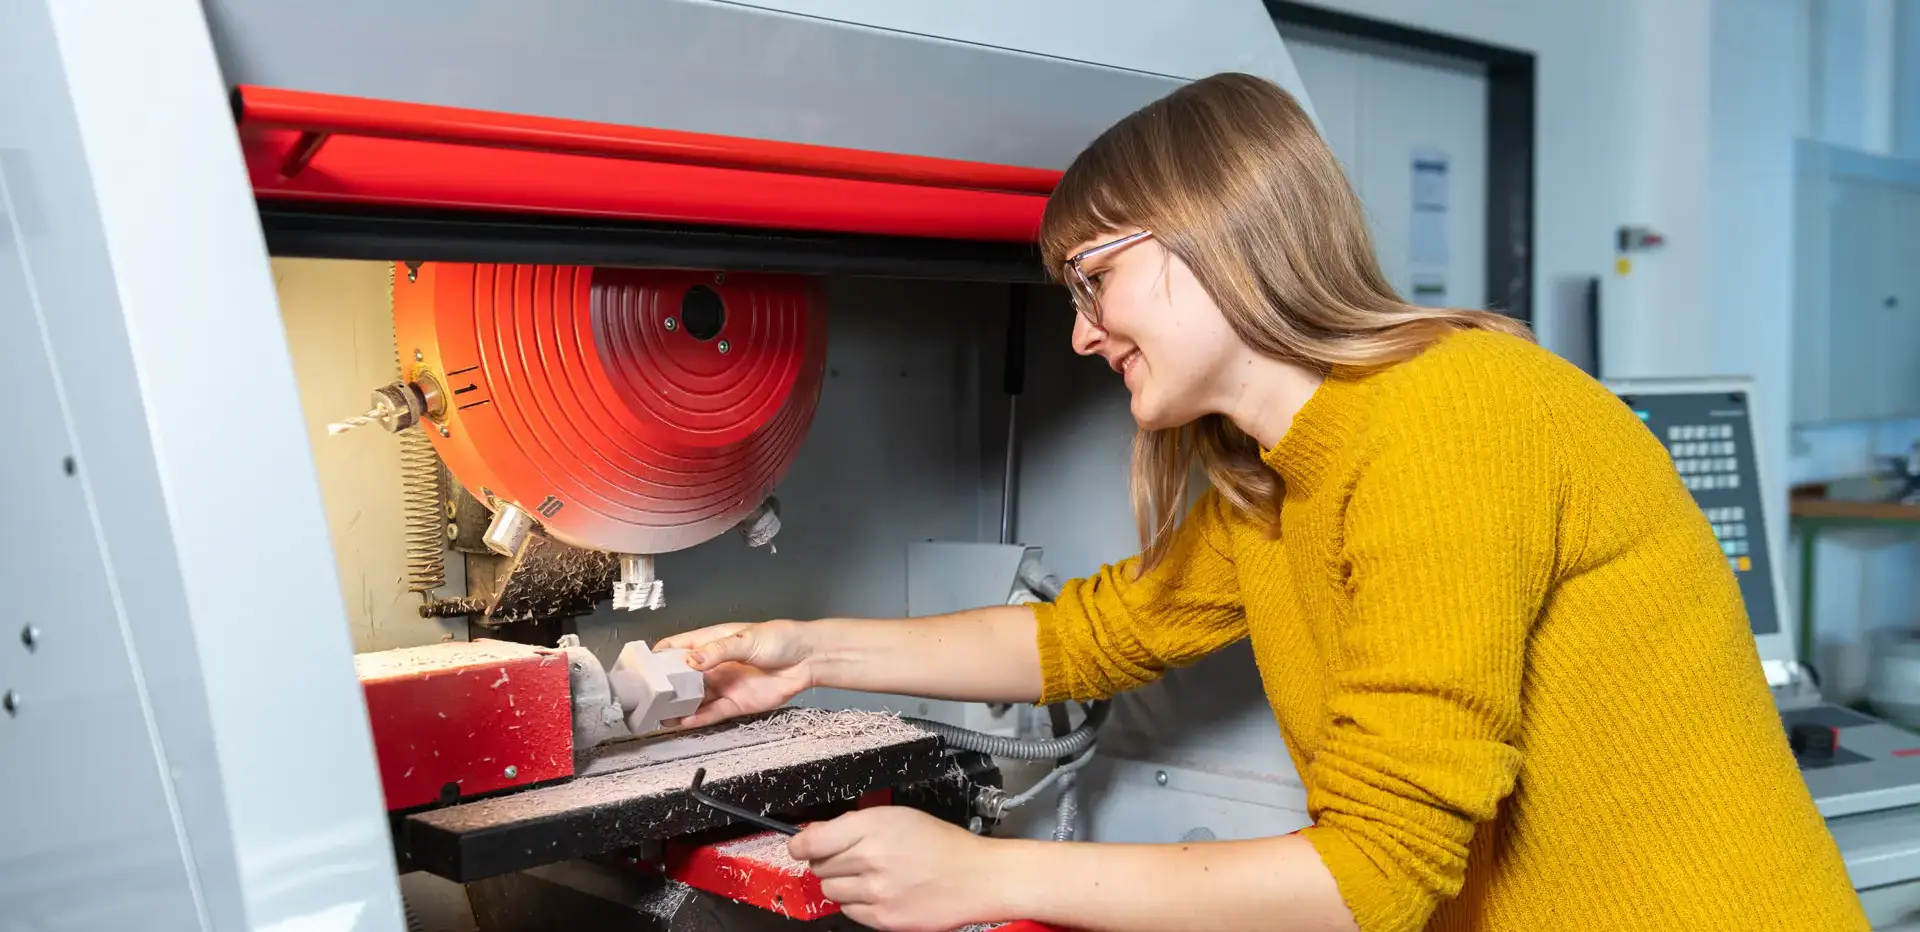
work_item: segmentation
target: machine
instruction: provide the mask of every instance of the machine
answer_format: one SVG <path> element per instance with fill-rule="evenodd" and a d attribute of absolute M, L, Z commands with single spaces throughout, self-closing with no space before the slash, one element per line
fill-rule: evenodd
<path fill-rule="evenodd" d="M 1061 345 L 1072 314 L 1035 265 L 1031 238 L 1056 173 L 1104 126 L 1185 80 L 1226 69 L 1260 72 L 1306 98 L 1264 5 L 1250 0 L 927 4 L 856 0 L 651 0 L 530 5 L 32 0 L 0 6 L 0 384 L 15 416 L 0 465 L 14 520 L 0 576 L 16 631 L 0 642 L 1 921 L 35 929 L 393 930 L 424 923 L 419 894 L 451 890 L 472 929 L 746 930 L 849 927 L 780 849 L 792 825 L 868 804 L 912 805 L 978 830 L 1113 839 L 1195 839 L 1286 831 L 1305 817 L 1251 664 L 1229 652 L 1109 708 L 884 707 L 872 697 L 819 695 L 780 713 L 687 734 L 655 729 L 696 697 L 648 643 L 695 624 L 790 615 L 898 615 L 1049 596 L 1050 576 L 1033 544 L 1129 533 L 1123 484 L 1067 521 L 1023 523 L 1013 512 L 1019 477 L 1044 468 L 1077 478 L 1124 447 L 1125 416 L 1055 385 L 1013 405 L 1027 333 Z M 1088 450 L 1084 463 L 1018 459 L 1021 439 L 1067 435 Z M 1082 814 L 1027 803 L 1079 781 L 1090 793 Z M 1848 727 L 1838 746 L 1873 758 L 1877 752 Z"/>
<path fill-rule="evenodd" d="M 1920 735 L 1823 699 L 1809 665 L 1798 654 L 1787 621 L 1784 575 L 1773 557 L 1769 534 L 1779 521 L 1762 472 L 1754 423 L 1754 385 L 1746 378 L 1616 380 L 1608 384 L 1637 413 L 1673 456 L 1676 468 L 1711 523 L 1740 586 L 1766 674 L 1780 710 L 1783 729 L 1818 808 L 1828 820 L 1857 888 L 1871 898 L 1878 889 L 1899 887 L 1898 899 L 1911 904 L 1913 879 L 1920 876 Z"/>
<path fill-rule="evenodd" d="M 1022 581 L 981 581 L 986 602 L 1046 578 L 1009 537 L 1014 419 L 980 373 L 1017 359 L 1019 309 L 1049 305 L 1030 242 L 1051 184 L 1074 153 L 1111 121 L 1193 77 L 1237 68 L 1301 89 L 1261 3 L 940 5 L 692 0 L 466 7 L 169 0 L 134 5 L 33 0 L 0 13 L 0 386 L 20 414 L 0 472 L 18 507 L 0 578 L 19 628 L 0 652 L 3 916 L 28 928 L 399 929 L 422 877 L 455 885 L 475 925 L 504 931 L 569 916 L 579 928 L 746 929 L 841 926 L 776 852 L 782 827 L 876 801 L 918 806 L 984 832 L 1025 798 L 957 723 L 1057 755 L 1080 752 L 1098 722 L 1003 709 L 932 709 L 910 721 L 826 702 L 695 734 L 655 734 L 653 725 L 695 697 L 644 644 L 696 623 L 780 614 L 905 614 L 911 542 L 1002 540 Z"/>

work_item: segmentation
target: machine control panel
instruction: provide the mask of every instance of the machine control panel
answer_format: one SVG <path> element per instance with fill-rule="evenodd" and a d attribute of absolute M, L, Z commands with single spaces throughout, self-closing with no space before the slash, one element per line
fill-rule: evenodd
<path fill-rule="evenodd" d="M 1753 633 L 1759 638 L 1783 633 L 1776 599 L 1775 568 L 1768 546 L 1766 503 L 1760 486 L 1749 395 L 1738 387 L 1697 385 L 1641 385 L 1618 395 L 1667 449 L 1679 477 L 1703 511 L 1740 586 Z M 1920 803 L 1920 736 L 1844 706 L 1815 700 L 1811 705 L 1793 704 L 1780 710 L 1783 736 L 1821 813 L 1828 818 L 1894 810 Z"/>
<path fill-rule="evenodd" d="M 1626 394 L 1622 397 L 1667 449 L 1681 478 L 1704 512 L 1739 583 L 1755 635 L 1780 633 L 1761 496 L 1751 432 L 1748 398 L 1744 392 L 1706 392 Z"/>

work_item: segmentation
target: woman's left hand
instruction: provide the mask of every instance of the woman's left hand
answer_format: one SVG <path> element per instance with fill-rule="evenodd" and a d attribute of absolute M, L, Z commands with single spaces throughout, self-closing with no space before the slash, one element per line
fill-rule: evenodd
<path fill-rule="evenodd" d="M 1000 870 L 994 842 L 914 809 L 890 805 L 858 810 L 808 827 L 789 841 L 789 854 L 806 863 L 821 881 L 822 895 L 839 904 L 849 918 L 883 932 L 945 932 L 972 923 L 1004 918 L 991 915 L 1008 872 Z"/>

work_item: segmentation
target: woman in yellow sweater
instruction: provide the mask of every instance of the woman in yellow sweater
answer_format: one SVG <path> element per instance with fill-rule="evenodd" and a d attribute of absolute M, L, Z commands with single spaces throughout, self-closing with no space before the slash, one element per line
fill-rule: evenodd
<path fill-rule="evenodd" d="M 1225 74 L 1189 85 L 1116 124 L 1075 161 L 1048 205 L 1042 247 L 1076 298 L 1075 350 L 1104 357 L 1126 383 L 1140 430 L 1132 474 L 1142 553 L 1065 587 L 1054 603 L 885 622 L 830 620 L 717 626 L 672 638 L 708 676 L 709 700 L 689 726 L 777 706 L 811 685 L 964 700 L 1054 702 L 1108 697 L 1247 637 L 1303 783 L 1313 825 L 1287 837 L 1165 846 L 1069 844 L 981 838 L 908 809 L 868 809 L 808 828 L 790 843 L 852 918 L 884 929 L 939 930 L 970 922 L 1022 917 L 1087 930 L 1784 930 L 1830 932 L 1867 927 L 1841 861 L 1790 755 L 1734 580 L 1714 537 L 1658 442 L 1608 390 L 1531 342 L 1520 324 L 1492 313 L 1410 307 L 1378 270 L 1361 207 L 1303 110 L 1275 85 Z M 1212 487 L 1187 510 L 1182 489 L 1196 465 Z"/>

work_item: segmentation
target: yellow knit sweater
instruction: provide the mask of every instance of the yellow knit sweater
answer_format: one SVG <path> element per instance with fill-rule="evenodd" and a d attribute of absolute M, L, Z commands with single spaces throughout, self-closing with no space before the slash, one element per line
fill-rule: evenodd
<path fill-rule="evenodd" d="M 1708 525 L 1655 437 L 1605 388 L 1544 350 L 1517 338 L 1475 331 L 1454 335 L 1412 360 L 1370 375 L 1334 372 L 1264 458 L 1286 483 L 1278 538 L 1209 492 L 1181 525 L 1172 558 L 1139 580 L 1132 559 L 1067 585 L 1054 605 L 1037 607 L 1046 702 L 1111 696 L 1246 636 L 1307 793 L 1311 839 L 1364 932 L 1420 930 L 1864 930 L 1867 925 L 1836 848 L 1795 766 L 1766 684 L 1735 580 Z"/>

